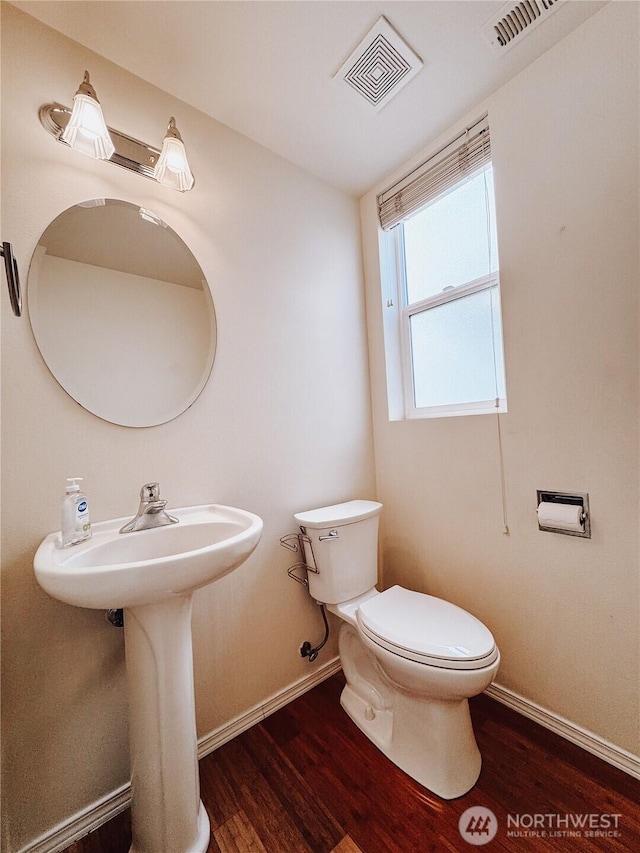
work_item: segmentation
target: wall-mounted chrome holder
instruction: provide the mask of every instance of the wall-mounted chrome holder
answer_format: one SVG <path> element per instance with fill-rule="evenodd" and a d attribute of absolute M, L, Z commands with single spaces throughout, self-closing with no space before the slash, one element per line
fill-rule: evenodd
<path fill-rule="evenodd" d="M 112 128 L 108 127 L 109 132 L 115 151 L 110 158 L 110 162 L 148 178 L 156 180 L 154 170 L 160 155 L 160 150 Z M 71 116 L 71 109 L 56 102 L 40 106 L 39 115 L 40 121 L 44 128 L 62 144 L 67 145 L 61 138 Z"/>
<path fill-rule="evenodd" d="M 301 527 L 300 532 L 291 534 L 280 538 L 280 544 L 289 550 L 299 554 L 302 559 L 293 565 L 287 570 L 288 576 L 297 582 L 305 586 L 308 586 L 307 572 L 319 573 L 315 561 L 311 540 Z"/>
<path fill-rule="evenodd" d="M 22 313 L 22 299 L 19 273 L 16 259 L 14 257 L 11 243 L 6 242 L 2 242 L 0 249 L 0 254 L 4 259 L 5 270 L 10 299 L 13 312 L 15 316 L 20 317 Z"/>
<path fill-rule="evenodd" d="M 541 524 L 538 517 L 538 530 L 583 538 L 591 538 L 590 512 L 589 509 L 589 497 L 588 493 L 575 493 L 543 490 L 537 489 L 537 508 L 542 503 L 547 503 L 580 507 L 581 511 L 578 516 L 581 527 L 581 530 L 565 529 L 558 527 L 552 527 Z"/>

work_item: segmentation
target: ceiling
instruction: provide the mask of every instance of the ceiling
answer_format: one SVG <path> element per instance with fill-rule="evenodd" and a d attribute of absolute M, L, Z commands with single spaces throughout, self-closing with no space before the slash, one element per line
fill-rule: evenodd
<path fill-rule="evenodd" d="M 553 14 L 502 56 L 496 56 L 480 32 L 484 24 L 505 6 L 503 0 L 277 0 L 57 0 L 42 2 L 26 0 L 12 4 L 136 75 L 220 121 L 326 181 L 356 196 L 363 194 L 462 117 L 466 113 L 606 4 L 592 0 L 564 0 Z M 382 14 L 425 63 L 419 73 L 378 112 L 334 74 Z"/>

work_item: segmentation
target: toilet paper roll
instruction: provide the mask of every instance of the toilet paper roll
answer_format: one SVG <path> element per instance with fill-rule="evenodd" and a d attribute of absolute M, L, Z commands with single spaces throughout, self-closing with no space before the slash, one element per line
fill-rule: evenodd
<path fill-rule="evenodd" d="M 582 521 L 583 508 L 579 505 L 547 502 L 541 502 L 538 507 L 537 512 L 539 524 L 544 527 L 560 530 L 565 530 L 581 532 L 585 530 Z"/>

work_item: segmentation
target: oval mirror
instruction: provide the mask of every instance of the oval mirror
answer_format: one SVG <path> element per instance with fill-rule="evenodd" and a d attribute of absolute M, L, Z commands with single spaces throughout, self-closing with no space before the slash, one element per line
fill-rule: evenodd
<path fill-rule="evenodd" d="M 45 230 L 34 252 L 28 275 L 28 309 L 33 332 L 44 361 L 64 390 L 88 411 L 109 422 L 130 427 L 152 426 L 167 422 L 185 411 L 201 393 L 210 375 L 216 348 L 216 319 L 211 294 L 203 272 L 187 245 L 162 219 L 145 209 L 121 200 L 99 199 L 76 205 L 60 214 Z"/>

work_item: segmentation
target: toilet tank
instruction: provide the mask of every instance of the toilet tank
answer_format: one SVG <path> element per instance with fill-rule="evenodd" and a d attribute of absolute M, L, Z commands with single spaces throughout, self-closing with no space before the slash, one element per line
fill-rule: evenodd
<path fill-rule="evenodd" d="M 305 543 L 307 565 L 315 565 L 318 572 L 308 571 L 309 592 L 316 601 L 327 604 L 337 604 L 347 601 L 372 589 L 377 581 L 377 557 L 378 519 L 383 504 L 365 500 L 355 500 L 296 514 L 293 516 L 309 537 L 311 545 Z"/>

